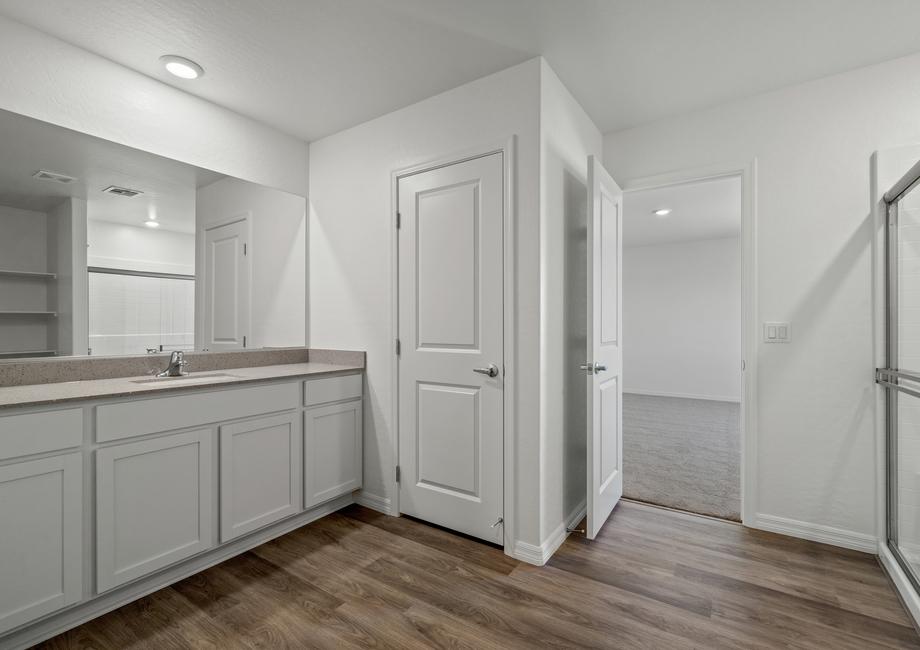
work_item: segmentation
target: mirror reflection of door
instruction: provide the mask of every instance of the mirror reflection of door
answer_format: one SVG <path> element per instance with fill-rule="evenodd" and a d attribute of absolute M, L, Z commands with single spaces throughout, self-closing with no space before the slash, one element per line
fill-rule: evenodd
<path fill-rule="evenodd" d="M 222 351 L 246 348 L 250 319 L 249 221 L 248 215 L 225 223 L 208 227 L 204 231 L 204 266 L 202 277 L 204 289 L 205 305 L 203 317 L 205 334 L 202 346 L 205 351 Z"/>

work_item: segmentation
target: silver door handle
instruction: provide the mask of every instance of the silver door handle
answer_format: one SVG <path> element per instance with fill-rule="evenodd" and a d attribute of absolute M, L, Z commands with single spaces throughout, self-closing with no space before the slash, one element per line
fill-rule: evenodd
<path fill-rule="evenodd" d="M 595 363 L 581 364 L 580 369 L 584 370 L 589 374 L 596 374 L 607 370 L 607 366 L 599 363 Z"/>
<path fill-rule="evenodd" d="M 473 372 L 486 375 L 491 378 L 498 376 L 499 372 L 498 367 L 494 364 L 489 364 L 488 368 L 473 368 Z"/>

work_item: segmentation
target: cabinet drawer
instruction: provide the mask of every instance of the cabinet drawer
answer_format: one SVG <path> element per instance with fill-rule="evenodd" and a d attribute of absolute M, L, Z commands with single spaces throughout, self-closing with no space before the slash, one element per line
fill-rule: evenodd
<path fill-rule="evenodd" d="M 361 373 L 321 379 L 305 380 L 304 385 L 304 405 L 309 406 L 358 398 L 362 396 L 363 377 Z"/>
<path fill-rule="evenodd" d="M 105 442 L 154 433 L 210 424 L 252 416 L 294 409 L 299 406 L 298 383 L 289 383 L 239 388 L 209 392 L 202 392 L 126 402 L 96 407 L 96 442 Z"/>
<path fill-rule="evenodd" d="M 83 411 L 79 408 L 33 413 L 0 417 L 0 460 L 40 453 L 61 450 L 82 445 L 83 441 Z"/>

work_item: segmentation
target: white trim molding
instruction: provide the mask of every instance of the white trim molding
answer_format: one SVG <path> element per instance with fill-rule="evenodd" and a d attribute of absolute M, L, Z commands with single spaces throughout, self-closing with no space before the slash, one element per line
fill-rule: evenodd
<path fill-rule="evenodd" d="M 754 522 L 745 522 L 746 526 L 766 531 L 873 554 L 879 553 L 879 543 L 874 534 L 863 533 L 766 514 L 757 514 Z"/>
<path fill-rule="evenodd" d="M 384 496 L 363 491 L 355 492 L 355 503 L 373 510 L 389 515 L 399 515 L 392 507 L 391 499 Z"/>
<path fill-rule="evenodd" d="M 539 566 L 545 565 L 552 556 L 565 541 L 573 528 L 586 516 L 587 501 L 582 501 L 549 536 L 539 546 L 525 542 L 516 541 L 513 545 L 511 556 L 522 561 Z"/>

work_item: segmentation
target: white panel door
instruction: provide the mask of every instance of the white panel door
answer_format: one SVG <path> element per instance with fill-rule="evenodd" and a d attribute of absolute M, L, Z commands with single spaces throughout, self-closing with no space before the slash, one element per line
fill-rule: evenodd
<path fill-rule="evenodd" d="M 82 453 L 71 454 L 0 466 L 0 633 L 18 626 L 80 600 L 82 596 L 82 527 L 83 515 Z"/>
<path fill-rule="evenodd" d="M 400 512 L 496 543 L 503 542 L 503 528 L 499 523 L 503 510 L 503 154 L 497 153 L 401 178 L 397 186 L 401 226 L 399 232 L 399 424 Z"/>
<path fill-rule="evenodd" d="M 302 486 L 301 471 L 301 420 L 299 411 L 220 426 L 220 521 L 221 541 L 225 542 L 301 511 Z"/>
<path fill-rule="evenodd" d="M 250 324 L 250 270 L 249 223 L 247 217 L 230 223 L 204 229 L 204 311 L 203 315 L 204 331 L 203 350 L 222 351 L 247 347 Z"/>
<path fill-rule="evenodd" d="M 201 429 L 138 442 L 105 447 L 96 452 L 97 511 L 96 515 L 97 573 L 97 592 L 103 592 L 208 549 L 212 544 L 211 429 Z"/>
<path fill-rule="evenodd" d="M 623 488 L 622 461 L 622 197 L 622 191 L 593 155 L 588 160 L 587 307 L 588 345 L 585 369 L 588 373 L 587 498 L 587 538 L 594 539 L 621 497 Z"/>
<path fill-rule="evenodd" d="M 362 459 L 363 455 L 362 438 L 363 427 L 362 403 L 359 399 L 340 403 L 310 408 L 304 411 L 304 464 L 305 508 L 311 507 L 360 488 L 362 484 Z"/>

